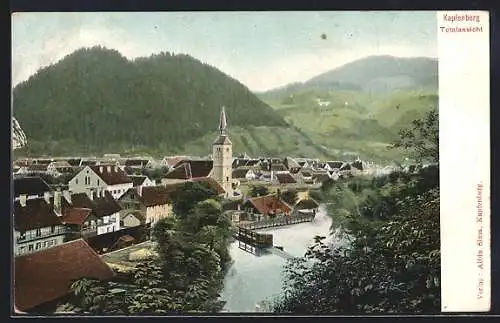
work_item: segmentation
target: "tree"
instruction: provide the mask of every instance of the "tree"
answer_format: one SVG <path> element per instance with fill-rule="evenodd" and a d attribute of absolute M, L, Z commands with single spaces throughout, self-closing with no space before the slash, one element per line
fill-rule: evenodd
<path fill-rule="evenodd" d="M 403 148 L 411 151 L 414 158 L 419 162 L 427 160 L 433 162 L 439 162 L 439 117 L 437 108 L 433 108 L 421 119 L 417 119 L 412 122 L 412 127 L 407 129 L 400 130 L 399 134 L 400 138 L 391 146 L 394 148 Z"/>
<path fill-rule="evenodd" d="M 250 196 L 253 197 L 264 196 L 269 194 L 269 190 L 267 186 L 261 185 L 255 185 L 251 187 Z"/>
<path fill-rule="evenodd" d="M 211 197 L 217 196 L 217 192 L 213 188 L 209 187 L 207 183 L 191 182 L 186 182 L 172 194 L 173 198 L 173 213 L 182 218 L 186 217 L 196 203 L 203 201 Z"/>
<path fill-rule="evenodd" d="M 351 238 L 349 246 L 335 246 L 318 239 L 316 245 L 310 248 L 305 257 L 294 260 L 287 265 L 283 294 L 275 300 L 273 307 L 275 312 L 292 312 L 298 314 L 336 313 L 341 314 L 370 313 L 436 313 L 440 311 L 440 271 L 439 188 L 438 183 L 439 166 L 422 168 L 416 175 L 399 172 L 372 179 L 350 179 L 345 183 L 339 182 L 323 191 L 332 203 L 333 214 L 342 214 L 343 221 L 339 221 Z M 403 131 L 399 142 L 395 144 L 417 153 L 420 159 L 438 160 L 437 141 L 437 115 L 431 111 L 423 120 L 415 120 L 413 130 Z"/>
<path fill-rule="evenodd" d="M 433 191 L 418 198 L 400 202 L 398 213 L 389 223 L 375 227 L 356 221 L 357 227 L 351 225 L 349 232 L 355 237 L 350 247 L 333 247 L 320 241 L 308 251 L 307 257 L 295 260 L 287 265 L 285 279 L 287 283 L 281 297 L 274 301 L 274 312 L 292 312 L 296 314 L 306 314 L 333 313 L 344 314 L 388 312 L 397 313 L 415 312 L 420 313 L 431 313 L 440 311 L 440 300 L 439 277 L 440 269 L 439 246 L 439 202 L 438 191 Z"/>

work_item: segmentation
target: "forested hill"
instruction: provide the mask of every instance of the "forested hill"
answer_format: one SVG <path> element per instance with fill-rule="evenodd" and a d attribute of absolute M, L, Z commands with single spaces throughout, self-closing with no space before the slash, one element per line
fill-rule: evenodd
<path fill-rule="evenodd" d="M 210 134 L 215 136 L 221 106 L 225 105 L 230 127 L 245 128 L 257 126 L 285 128 L 290 127 L 279 114 L 259 99 L 242 84 L 213 67 L 185 54 L 163 53 L 130 61 L 117 51 L 99 47 L 79 49 L 55 64 L 40 70 L 26 81 L 15 87 L 13 97 L 13 107 L 14 115 L 22 125 L 27 137 L 46 151 L 68 152 L 97 151 L 128 149 L 132 146 L 158 148 L 162 147 L 164 153 L 182 150 L 186 143 Z"/>

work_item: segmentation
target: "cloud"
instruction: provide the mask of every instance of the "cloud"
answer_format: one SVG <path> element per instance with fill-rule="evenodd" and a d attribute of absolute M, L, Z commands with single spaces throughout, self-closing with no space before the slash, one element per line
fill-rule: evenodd
<path fill-rule="evenodd" d="M 420 56 L 437 57 L 437 54 L 431 50 L 426 51 L 418 47 L 391 45 L 386 45 L 375 47 L 364 47 L 340 50 L 332 48 L 322 50 L 312 53 L 290 56 L 264 66 L 260 66 L 244 70 L 236 70 L 226 71 L 246 85 L 252 90 L 257 91 L 263 91 L 282 86 L 294 82 L 303 82 L 317 75 L 356 60 L 372 55 L 390 55 L 400 57 L 416 57 Z"/>
<path fill-rule="evenodd" d="M 12 63 L 12 80 L 14 85 L 27 79 L 39 69 L 55 63 L 67 55 L 82 47 L 91 47 L 97 45 L 101 45 L 108 48 L 117 50 L 130 59 L 140 56 L 147 55 L 151 52 L 148 48 L 137 43 L 129 40 L 125 32 L 117 30 L 95 27 L 83 27 L 61 32 L 45 41 L 37 48 L 28 44 L 21 44 L 13 48 Z"/>
<path fill-rule="evenodd" d="M 335 68 L 352 61 L 371 55 L 390 55 L 403 57 L 422 56 L 438 56 L 431 48 L 426 51 L 422 48 L 406 44 L 397 45 L 391 44 L 370 47 L 359 45 L 336 48 L 316 48 L 312 51 L 286 55 L 274 60 L 261 61 L 257 59 L 248 61 L 248 55 L 234 50 L 227 51 L 222 48 L 216 51 L 208 52 L 201 48 L 189 44 L 177 43 L 170 44 L 171 48 L 164 48 L 166 42 L 148 41 L 146 36 L 138 40 L 122 29 L 99 25 L 82 26 L 61 31 L 44 41 L 37 43 L 23 43 L 24 39 L 13 39 L 13 50 L 12 71 L 13 85 L 27 79 L 39 69 L 55 63 L 65 56 L 82 47 L 101 45 L 111 49 L 116 49 L 129 59 L 152 54 L 161 50 L 168 50 L 176 52 L 186 52 L 191 55 L 218 68 L 244 84 L 254 91 L 262 91 L 285 85 L 292 82 L 303 82 L 319 74 Z"/>

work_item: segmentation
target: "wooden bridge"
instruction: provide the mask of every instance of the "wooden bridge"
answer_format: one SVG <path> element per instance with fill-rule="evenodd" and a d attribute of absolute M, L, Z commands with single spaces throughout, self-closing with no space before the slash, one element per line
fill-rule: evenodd
<path fill-rule="evenodd" d="M 233 236 L 238 242 L 239 248 L 254 255 L 259 256 L 270 253 L 277 255 L 286 259 L 294 258 L 294 256 L 280 248 L 273 245 L 273 235 L 254 232 L 256 231 L 253 230 L 273 227 L 277 227 L 300 223 L 307 222 L 311 222 L 314 218 L 314 214 L 300 214 L 302 215 L 297 215 L 259 221 L 254 222 L 237 226 L 237 230 Z"/>
<path fill-rule="evenodd" d="M 245 224 L 242 224 L 238 227 L 243 227 L 247 229 L 261 229 L 274 227 L 278 227 L 301 223 L 306 222 L 312 222 L 315 216 L 314 214 L 301 214 L 297 215 L 287 216 L 282 216 L 272 219 L 268 219 L 260 221 L 257 221 Z"/>

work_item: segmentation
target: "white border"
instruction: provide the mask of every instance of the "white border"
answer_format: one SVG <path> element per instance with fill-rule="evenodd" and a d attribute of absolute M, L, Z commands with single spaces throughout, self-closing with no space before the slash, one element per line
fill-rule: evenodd
<path fill-rule="evenodd" d="M 442 312 L 481 312 L 490 310 L 490 176 L 489 57 L 489 13 L 482 11 L 439 11 L 437 17 L 439 70 L 440 166 L 441 260 Z M 480 258 L 479 253 L 482 253 L 482 269 Z M 477 15 L 479 21 L 474 20 Z"/>

